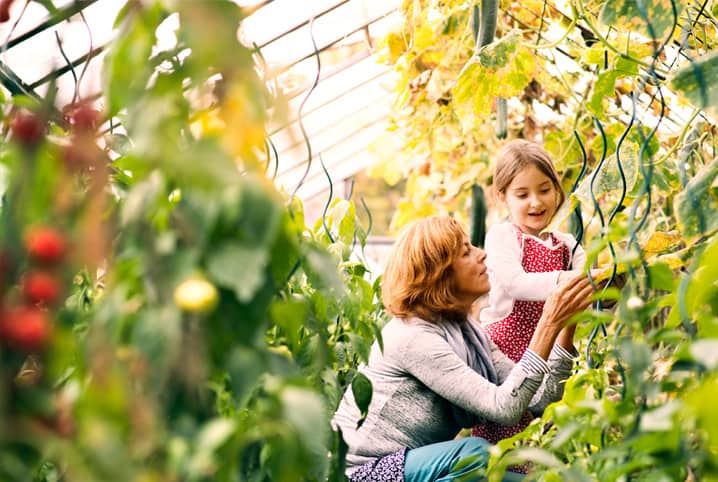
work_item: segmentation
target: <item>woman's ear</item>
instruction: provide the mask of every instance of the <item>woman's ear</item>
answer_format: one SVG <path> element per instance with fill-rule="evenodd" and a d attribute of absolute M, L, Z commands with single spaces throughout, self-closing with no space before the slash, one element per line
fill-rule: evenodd
<path fill-rule="evenodd" d="M 506 199 L 505 192 L 500 191 L 496 191 L 495 196 L 496 194 L 496 198 L 499 203 L 505 203 L 506 201 Z"/>

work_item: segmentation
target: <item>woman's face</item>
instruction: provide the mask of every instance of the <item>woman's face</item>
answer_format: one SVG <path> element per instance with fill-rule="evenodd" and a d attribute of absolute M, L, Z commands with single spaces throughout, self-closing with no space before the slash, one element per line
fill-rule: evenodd
<path fill-rule="evenodd" d="M 457 298 L 464 300 L 469 305 L 479 297 L 487 293 L 490 289 L 490 285 L 486 266 L 484 263 L 486 256 L 484 251 L 470 244 L 468 236 L 464 235 L 462 244 L 459 255 L 454 261 L 452 265 Z"/>

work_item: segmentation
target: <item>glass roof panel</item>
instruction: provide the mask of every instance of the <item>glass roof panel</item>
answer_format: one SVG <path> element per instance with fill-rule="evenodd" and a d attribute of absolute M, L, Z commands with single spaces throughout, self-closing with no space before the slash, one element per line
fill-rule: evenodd
<path fill-rule="evenodd" d="M 63 54 L 73 63 L 89 52 L 105 45 L 112 39 L 114 34 L 112 24 L 123 3 L 115 0 L 99 0 L 86 6 L 81 13 L 77 13 L 66 20 L 58 23 L 4 50 L 0 55 L 0 60 L 10 67 L 27 84 L 35 88 L 42 96 L 48 87 L 40 85 L 47 82 L 55 70 L 69 65 Z M 12 38 L 16 39 L 21 37 L 14 32 L 27 32 L 48 19 L 47 10 L 32 2 L 20 18 L 20 11 L 12 12 L 16 17 L 11 17 L 19 26 L 14 30 L 5 23 L 0 33 L 6 37 L 12 30 Z M 79 90 L 83 96 L 98 94 L 101 59 L 95 58 L 90 61 Z M 71 101 L 76 87 L 70 71 L 60 76 L 58 97 L 62 101 Z M 80 75 L 85 66 L 85 61 L 75 67 L 76 75 Z M 56 2 L 57 6 L 68 5 L 73 2 Z M 58 36 L 62 46 L 62 51 L 58 43 Z M 87 23 L 82 20 L 83 15 Z"/>
<path fill-rule="evenodd" d="M 373 162 L 366 148 L 385 129 L 384 122 L 389 113 L 391 96 L 386 87 L 389 68 L 376 63 L 371 46 L 373 37 L 383 35 L 396 19 L 399 0 L 316 0 L 300 2 L 293 0 L 233 0 L 240 5 L 259 7 L 240 25 L 239 34 L 246 45 L 260 45 L 267 69 L 271 85 L 288 99 L 286 117 L 273 119 L 267 127 L 279 155 L 277 183 L 293 190 L 302 177 L 307 166 L 307 149 L 298 122 L 298 112 L 302 105 L 304 127 L 310 139 L 314 161 L 300 193 L 302 197 L 315 195 L 329 186 L 318 159 L 319 154 L 337 183 Z M 0 40 L 11 38 L 14 42 L 0 54 L 0 59 L 26 84 L 32 86 L 38 95 L 46 95 L 52 73 L 57 73 L 58 105 L 69 103 L 76 97 L 97 99 L 101 92 L 101 69 L 105 52 L 100 52 L 88 61 L 79 61 L 72 72 L 58 44 L 58 36 L 66 57 L 75 62 L 93 49 L 106 45 L 114 36 L 113 23 L 125 0 L 88 0 L 81 6 L 74 0 L 55 0 L 55 6 L 71 15 L 67 19 L 50 24 L 47 9 L 32 1 L 22 13 L 23 4 L 16 3 L 11 12 L 11 22 L 0 24 Z M 319 85 L 308 95 L 317 75 L 317 62 L 312 34 L 320 52 L 321 68 Z M 176 37 L 162 34 L 158 29 L 158 42 L 166 37 L 174 43 Z M 82 74 L 81 82 L 77 86 L 75 78 Z M 165 30 L 173 30 L 170 21 Z"/>

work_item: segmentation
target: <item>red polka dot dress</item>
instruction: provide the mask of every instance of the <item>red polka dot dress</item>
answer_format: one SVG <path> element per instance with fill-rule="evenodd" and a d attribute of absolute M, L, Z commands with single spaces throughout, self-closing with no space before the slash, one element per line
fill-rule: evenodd
<path fill-rule="evenodd" d="M 528 346 L 543 310 L 544 301 L 528 301 L 516 300 L 510 314 L 502 320 L 489 324 L 486 328 L 487 333 L 502 352 L 515 362 L 520 360 Z M 545 244 L 534 237 L 525 235 L 516 227 L 518 241 L 522 247 L 522 267 L 528 273 L 548 272 L 568 269 L 571 254 L 569 248 L 553 234 L 549 233 L 550 242 Z M 533 418 L 532 414 L 526 411 L 517 425 L 507 426 L 489 422 L 475 426 L 472 431 L 472 435 L 483 438 L 493 444 L 503 439 L 508 438 L 522 431 L 530 422 Z"/>

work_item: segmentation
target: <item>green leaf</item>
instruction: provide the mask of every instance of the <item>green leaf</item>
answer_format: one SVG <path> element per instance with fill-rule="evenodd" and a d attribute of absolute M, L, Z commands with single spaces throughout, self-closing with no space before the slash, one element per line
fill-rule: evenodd
<path fill-rule="evenodd" d="M 700 255 L 693 271 L 687 274 L 689 278 L 688 285 L 684 294 L 679 291 L 678 296 L 683 296 L 686 311 L 685 316 L 691 319 L 698 320 L 702 313 L 707 313 L 709 321 L 715 319 L 717 309 L 712 304 L 715 300 L 715 293 L 717 289 L 718 277 L 718 237 L 714 237 Z M 709 323 L 704 325 L 698 322 L 699 334 L 710 329 Z M 674 309 L 671 315 L 678 311 Z"/>
<path fill-rule="evenodd" d="M 694 359 L 704 365 L 709 370 L 715 370 L 718 366 L 718 339 L 701 339 L 693 342 L 690 346 L 690 353 Z"/>
<path fill-rule="evenodd" d="M 366 376 L 360 372 L 357 372 L 351 384 L 352 393 L 354 397 L 361 414 L 361 416 L 357 423 L 357 428 L 361 427 L 368 413 L 368 409 L 372 399 L 373 393 L 373 389 L 371 381 Z"/>
<path fill-rule="evenodd" d="M 715 81 L 718 76 L 718 51 L 714 51 L 690 63 L 676 72 L 671 82 L 672 88 L 680 92 L 684 95 L 695 105 L 702 108 L 718 108 L 718 86 Z"/>
<path fill-rule="evenodd" d="M 522 447 L 512 452 L 510 457 L 509 457 L 512 462 L 524 462 L 529 461 L 542 466 L 550 468 L 561 468 L 564 466 L 558 458 L 547 450 L 533 447 Z"/>
<path fill-rule="evenodd" d="M 123 18 L 120 30 L 117 35 L 116 40 L 104 60 L 104 73 L 103 78 L 107 83 L 104 90 L 108 103 L 108 115 L 115 115 L 122 109 L 133 104 L 136 99 L 144 93 L 154 69 L 148 61 L 156 41 L 155 31 L 165 17 L 159 4 L 155 3 L 142 8 L 124 9 L 120 12 Z"/>
<path fill-rule="evenodd" d="M 309 311 L 309 306 L 306 299 L 300 296 L 296 296 L 286 300 L 278 301 L 273 302 L 270 308 L 270 315 L 274 323 L 281 328 L 284 334 L 288 339 L 290 347 L 293 351 L 297 349 L 299 341 L 300 330 L 306 323 Z"/>
<path fill-rule="evenodd" d="M 673 291 L 675 284 L 675 280 L 674 273 L 668 265 L 664 263 L 655 263 L 649 267 L 650 278 L 651 284 L 651 288 L 658 290 Z"/>
<path fill-rule="evenodd" d="M 511 97 L 521 93 L 531 80 L 536 66 L 535 58 L 529 50 L 523 46 L 520 32 L 512 31 L 501 39 L 480 49 L 478 53 L 472 57 L 460 73 L 454 88 L 455 104 L 460 108 L 476 116 L 485 116 L 489 114 L 494 97 Z"/>
<path fill-rule="evenodd" d="M 353 203 L 342 199 L 337 199 L 328 213 L 331 216 L 332 224 L 338 227 L 339 240 L 348 245 L 352 244 L 354 238 L 356 218 L 355 207 Z"/>
<path fill-rule="evenodd" d="M 334 296 L 340 295 L 344 293 L 345 285 L 339 273 L 336 261 L 324 251 L 314 246 L 310 246 L 305 254 L 303 264 L 304 270 L 313 286 L 334 294 Z"/>
<path fill-rule="evenodd" d="M 572 196 L 578 197 L 583 205 L 592 205 L 591 188 L 593 183 L 593 193 L 599 200 L 606 195 L 620 192 L 623 187 L 621 175 L 618 168 L 619 166 L 615 155 L 610 155 L 604 162 L 600 170 L 595 173 L 595 181 L 593 178 L 593 173 L 585 177 Z M 638 148 L 634 143 L 627 142 L 621 147 L 620 165 L 622 169 L 626 184 L 626 191 L 630 192 L 636 184 L 638 177 Z"/>
<path fill-rule="evenodd" d="M 218 454 L 215 452 L 224 444 L 225 444 L 235 431 L 236 425 L 234 421 L 225 418 L 209 420 L 200 430 L 195 441 L 196 448 L 189 461 L 187 467 L 189 474 L 192 478 L 198 478 L 216 473 L 218 462 Z"/>
<path fill-rule="evenodd" d="M 243 207 L 238 227 L 242 233 L 243 243 L 253 246 L 264 246 L 273 242 L 282 221 L 282 207 L 274 187 L 264 178 L 253 174 L 242 177 L 241 194 L 241 202 Z"/>
<path fill-rule="evenodd" d="M 602 24 L 630 32 L 637 32 L 649 39 L 654 38 L 660 42 L 674 29 L 675 23 L 682 13 L 682 2 L 678 1 L 664 0 L 643 1 L 637 0 L 607 0 L 601 11 L 599 19 Z M 676 6 L 676 16 L 674 17 L 672 4 Z M 642 3 L 645 9 L 642 13 L 639 7 Z"/>
<path fill-rule="evenodd" d="M 268 254 L 265 247 L 251 248 L 235 243 L 228 242 L 219 247 L 216 252 L 210 255 L 207 264 L 207 269 L 213 280 L 220 285 L 234 290 L 239 300 L 243 303 L 249 302 L 262 285 L 266 277 L 266 269 L 268 261 Z"/>
<path fill-rule="evenodd" d="M 654 409 L 643 412 L 640 422 L 640 429 L 643 431 L 667 431 L 672 429 L 674 424 L 672 418 L 682 407 L 682 403 L 676 400 L 672 400 Z"/>
<path fill-rule="evenodd" d="M 615 84 L 618 79 L 637 75 L 638 71 L 638 66 L 636 63 L 621 57 L 617 57 L 612 68 L 604 71 L 599 74 L 594 85 L 593 93 L 587 105 L 588 110 L 601 120 L 606 120 L 604 104 L 605 100 L 614 96 L 615 92 Z"/>
<path fill-rule="evenodd" d="M 718 203 L 711 193 L 711 186 L 718 174 L 718 161 L 714 160 L 702 168 L 686 186 L 684 190 L 675 197 L 674 204 L 674 210 L 678 227 L 686 240 L 690 244 L 702 235 L 710 233 L 718 229 Z"/>
<path fill-rule="evenodd" d="M 138 222 L 147 216 L 148 212 L 152 211 L 159 196 L 164 191 L 164 180 L 162 175 L 159 171 L 155 170 L 145 180 L 138 183 L 131 189 L 122 205 L 120 216 L 121 224 L 126 227 L 130 224 Z"/>
<path fill-rule="evenodd" d="M 202 428 L 197 436 L 196 441 L 197 447 L 202 451 L 209 452 L 214 451 L 227 441 L 234 432 L 236 425 L 233 420 L 222 418 L 217 418 L 206 423 Z"/>
<path fill-rule="evenodd" d="M 179 311 L 172 304 L 165 307 L 153 308 L 142 313 L 132 332 L 132 342 L 143 354 L 147 360 L 152 360 L 153 368 L 151 372 L 150 381 L 147 386 L 155 390 L 160 390 L 164 387 L 164 383 L 170 375 L 180 355 L 180 349 L 182 333 L 181 328 L 181 317 Z"/>
<path fill-rule="evenodd" d="M 329 425 L 325 413 L 325 408 L 322 400 L 319 395 L 307 389 L 298 387 L 288 386 L 281 393 L 281 398 L 284 417 L 294 429 L 308 453 L 314 460 L 314 465 L 319 473 L 323 473 L 326 469 L 327 462 L 326 457 L 327 448 L 325 444 L 329 430 Z"/>
<path fill-rule="evenodd" d="M 227 0 L 193 1 L 176 2 L 182 27 L 181 34 L 183 43 L 192 49 L 192 60 L 196 65 L 196 72 L 201 75 L 206 75 L 207 66 L 221 71 L 234 69 L 238 65 L 246 65 L 250 63 L 248 50 L 238 42 L 237 29 L 241 19 L 241 9 L 236 3 Z M 226 49 L 232 50 L 232 55 L 227 55 Z M 217 48 L 221 44 L 222 49 Z"/>

